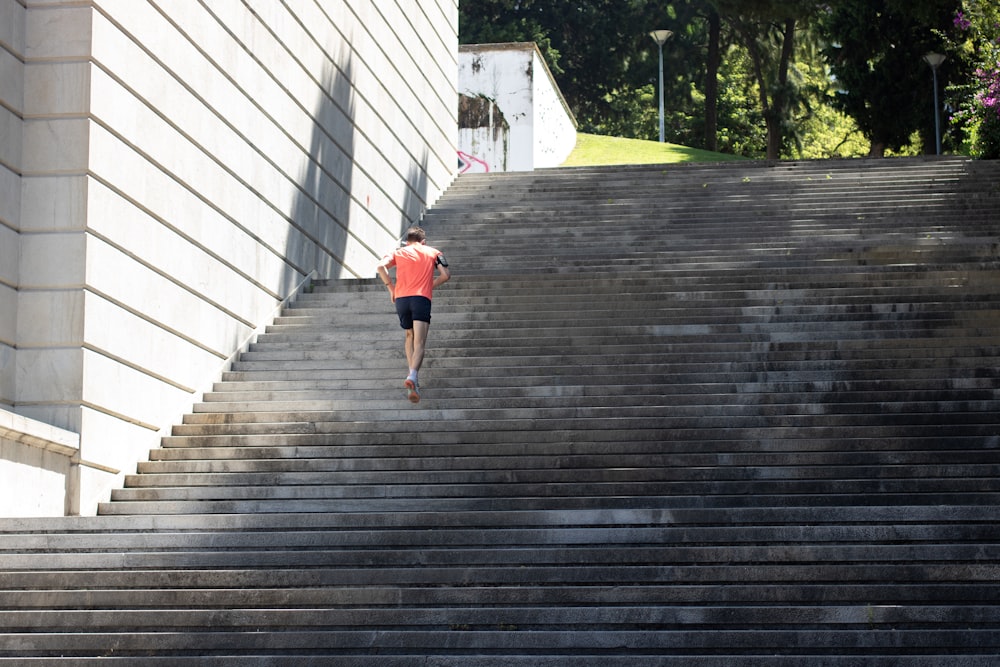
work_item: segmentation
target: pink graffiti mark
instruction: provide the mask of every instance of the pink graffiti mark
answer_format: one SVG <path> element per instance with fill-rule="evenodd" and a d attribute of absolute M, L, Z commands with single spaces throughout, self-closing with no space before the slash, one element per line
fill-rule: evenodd
<path fill-rule="evenodd" d="M 470 173 L 487 173 L 490 171 L 489 166 L 486 162 L 480 159 L 461 151 L 457 151 L 459 162 L 459 174 Z"/>

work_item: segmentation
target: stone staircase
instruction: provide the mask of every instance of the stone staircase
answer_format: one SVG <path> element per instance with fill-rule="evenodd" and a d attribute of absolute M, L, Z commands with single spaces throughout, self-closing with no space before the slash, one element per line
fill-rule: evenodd
<path fill-rule="evenodd" d="M 461 177 L 424 220 L 431 242 L 448 254 L 454 279 L 437 293 L 419 406 L 404 400 L 402 334 L 383 289 L 375 280 L 319 285 L 288 309 L 93 518 L 0 520 L 0 663 L 44 666 L 89 664 L 503 667 L 740 667 L 746 665 L 996 665 L 1000 651 L 1000 211 L 1000 164 L 955 158 L 574 169 Z"/>

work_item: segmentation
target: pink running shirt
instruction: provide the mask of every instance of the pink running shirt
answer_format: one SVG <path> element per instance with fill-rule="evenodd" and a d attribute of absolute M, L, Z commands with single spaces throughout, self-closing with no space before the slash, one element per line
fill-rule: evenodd
<path fill-rule="evenodd" d="M 388 267 L 396 266 L 396 283 L 394 295 L 398 298 L 413 296 L 421 296 L 431 299 L 432 295 L 436 260 L 442 253 L 438 250 L 420 243 L 414 243 L 397 249 L 391 253 Z"/>

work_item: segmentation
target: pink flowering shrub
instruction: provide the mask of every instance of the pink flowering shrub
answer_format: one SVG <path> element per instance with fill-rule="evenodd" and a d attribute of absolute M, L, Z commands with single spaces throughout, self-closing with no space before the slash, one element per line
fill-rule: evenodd
<path fill-rule="evenodd" d="M 957 12 L 953 20 L 954 27 L 973 44 L 974 60 L 981 64 L 974 71 L 973 79 L 966 89 L 970 93 L 953 117 L 955 121 L 971 129 L 973 138 L 973 154 L 978 157 L 996 159 L 1000 158 L 1000 25 L 997 21 L 996 8 L 989 3 L 984 6 L 979 3 L 966 3 L 972 14 L 961 11 Z"/>
<path fill-rule="evenodd" d="M 974 97 L 974 105 L 979 111 L 979 117 L 980 123 L 978 128 L 975 146 L 977 157 L 992 159 L 1000 159 L 1000 68 L 991 71 L 980 69 L 976 69 L 976 76 L 980 83 L 980 89 Z"/>

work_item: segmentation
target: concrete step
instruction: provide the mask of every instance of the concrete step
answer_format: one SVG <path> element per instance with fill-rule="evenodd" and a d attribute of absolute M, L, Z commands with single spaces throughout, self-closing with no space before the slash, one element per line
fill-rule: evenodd
<path fill-rule="evenodd" d="M 414 505 L 418 504 L 426 510 L 447 516 L 457 511 L 500 511 L 507 512 L 591 510 L 625 511 L 642 508 L 650 508 L 669 513 L 677 509 L 770 508 L 773 513 L 789 505 L 792 495 L 783 493 L 752 497 L 741 489 L 734 489 L 731 495 L 720 494 L 701 497 L 685 496 L 595 496 L 568 498 L 498 498 L 494 497 L 470 498 L 353 498 L 283 499 L 193 501 L 119 501 L 102 504 L 100 511 L 105 514 L 147 514 L 152 515 L 197 514 L 328 513 L 332 512 L 359 513 L 371 512 L 396 513 L 414 511 Z M 1000 492 L 974 489 L 950 491 L 918 490 L 917 494 L 904 490 L 875 494 L 871 488 L 852 487 L 841 491 L 820 487 L 815 494 L 794 495 L 794 502 L 838 512 L 844 507 L 872 507 L 919 503 L 963 505 L 996 505 L 1000 500 Z"/>
<path fill-rule="evenodd" d="M 211 402 L 196 404 L 188 423 L 241 423 L 263 421 L 376 421 L 380 418 L 428 421 L 517 419 L 519 411 L 530 410 L 534 413 L 531 419 L 600 418 L 605 416 L 618 419 L 630 417 L 657 419 L 684 419 L 725 420 L 736 428 L 748 423 L 777 425 L 786 421 L 800 422 L 804 425 L 836 423 L 848 418 L 863 426 L 872 414 L 878 418 L 869 421 L 885 424 L 896 422 L 887 415 L 897 416 L 905 424 L 909 415 L 937 414 L 941 420 L 955 416 L 963 420 L 994 421 L 986 417 L 995 410 L 997 394 L 981 400 L 962 399 L 918 401 L 845 401 L 835 403 L 836 417 L 829 416 L 832 409 L 823 402 L 792 401 L 790 396 L 785 402 L 755 401 L 733 404 L 725 395 L 712 397 L 701 395 L 688 402 L 666 401 L 660 395 L 607 397 L 590 396 L 576 397 L 497 398 L 470 399 L 448 398 L 434 394 L 435 407 L 419 411 L 399 406 L 400 395 L 385 396 L 380 400 L 331 400 Z M 255 415 L 252 419 L 242 419 L 247 414 Z"/>
<path fill-rule="evenodd" d="M 614 528 L 620 530 L 651 527 L 664 529 L 717 528 L 738 532 L 763 526 L 792 528 L 808 538 L 816 530 L 835 530 L 853 527 L 876 527 L 891 531 L 922 525 L 930 531 L 924 538 L 932 542 L 939 529 L 962 530 L 966 524 L 993 525 L 1000 505 L 986 504 L 979 505 L 953 504 L 928 505 L 916 503 L 908 505 L 888 505 L 865 507 L 843 506 L 834 514 L 826 507 L 790 504 L 779 508 L 676 508 L 665 521 L 663 511 L 656 508 L 499 512 L 465 510 L 443 514 L 437 512 L 295 513 L 208 515 L 187 514 L 163 516 L 137 515 L 47 518 L 0 518 L 0 529 L 7 538 L 0 543 L 20 547 L 20 540 L 36 539 L 34 550 L 45 549 L 48 542 L 61 536 L 101 533 L 109 534 L 192 533 L 194 537 L 221 532 L 260 535 L 265 533 L 302 531 L 309 534 L 325 530 L 356 530 L 378 536 L 383 530 L 412 529 L 433 537 L 431 528 L 440 527 L 444 536 L 456 529 L 483 531 L 512 528 L 541 530 L 546 534 L 564 529 Z"/>
<path fill-rule="evenodd" d="M 226 655 L 238 647 L 260 654 L 295 655 L 299 652 L 366 650 L 377 640 L 380 653 L 420 656 L 430 651 L 463 657 L 464 662 L 483 651 L 494 651 L 536 654 L 546 647 L 557 647 L 564 665 L 579 655 L 597 657 L 609 648 L 600 633 L 592 631 L 541 631 L 522 633 L 499 630 L 466 632 L 443 629 L 412 632 L 379 630 L 339 631 L 302 631 L 286 630 L 273 634 L 234 630 L 223 632 L 202 631 L 172 634 L 133 632 L 114 637 L 116 655 L 141 656 L 147 653 L 152 642 L 163 651 L 184 651 L 212 655 Z M 830 650 L 889 656 L 898 654 L 897 642 L 905 642 L 913 651 L 961 642 L 972 649 L 984 651 L 997 649 L 994 633 L 988 630 L 951 630 L 932 632 L 925 630 L 900 630 L 887 637 L 875 636 L 858 647 L 856 631 L 846 632 L 815 630 L 809 633 L 815 643 Z M 662 630 L 616 632 L 617 651 L 631 653 L 682 652 L 696 650 L 714 652 L 713 632 Z M 751 633 L 734 633 L 744 650 L 772 652 L 803 641 L 799 633 L 786 630 L 759 630 Z M 43 638 L 49 648 L 40 655 L 56 655 L 68 649 L 100 656 L 105 650 L 102 638 L 81 634 L 75 645 L 72 636 L 53 635 Z M 38 636 L 7 634 L 0 638 L 22 655 L 36 655 Z"/>
<path fill-rule="evenodd" d="M 926 439 L 902 450 L 899 440 L 889 440 L 876 446 L 844 440 L 821 443 L 797 441 L 769 443 L 766 453 L 761 453 L 762 443 L 737 440 L 702 440 L 698 452 L 690 452 L 690 444 L 680 439 L 668 442 L 637 439 L 631 441 L 577 440 L 568 448 L 556 437 L 513 443 L 495 443 L 490 449 L 494 456 L 484 460 L 495 466 L 506 467 L 536 457 L 557 465 L 559 461 L 592 460 L 616 456 L 624 461 L 641 460 L 654 461 L 669 458 L 672 466 L 689 465 L 705 468 L 714 465 L 786 465 L 850 460 L 860 465 L 899 465 L 905 462 L 923 463 L 934 461 L 947 463 L 986 462 L 991 452 L 973 448 L 974 442 L 968 438 Z M 399 466 L 419 469 L 435 464 L 443 458 L 482 459 L 482 451 L 473 439 L 437 442 L 432 446 L 402 442 L 363 443 L 318 436 L 295 436 L 272 438 L 251 436 L 208 439 L 175 437 L 167 438 L 163 448 L 151 453 L 150 462 L 169 461 L 228 461 L 236 465 L 245 460 L 269 461 L 271 465 L 301 457 L 309 460 L 336 459 L 343 470 Z M 128 478 L 136 485 L 146 484 L 142 475 Z M 144 471 L 150 463 L 142 462 L 139 469 Z"/>
<path fill-rule="evenodd" d="M 996 610 L 988 606 L 931 605 L 925 608 L 895 608 L 879 605 L 870 607 L 842 605 L 758 606 L 741 607 L 724 612 L 699 606 L 678 604 L 653 607 L 622 606 L 614 610 L 577 607 L 514 606 L 491 610 L 476 607 L 400 609 L 373 607 L 356 607 L 348 609 L 290 609 L 188 610 L 183 614 L 165 614 L 157 610 L 99 611 L 85 614 L 36 612 L 0 613 L 0 623 L 13 631 L 24 628 L 23 633 L 42 623 L 69 629 L 103 630 L 125 625 L 140 628 L 168 628 L 183 630 L 184 626 L 209 627 L 214 624 L 250 628 L 279 628 L 285 625 L 295 625 L 303 628 L 406 627 L 415 629 L 441 627 L 467 632 L 505 625 L 511 630 L 543 630 L 578 625 L 639 629 L 661 625 L 681 625 L 712 624 L 736 629 L 761 624 L 780 626 L 792 625 L 795 620 L 809 619 L 813 623 L 848 629 L 868 623 L 871 617 L 900 626 L 917 626 L 947 619 L 970 628 L 996 622 Z"/>
<path fill-rule="evenodd" d="M 502 390 L 498 387 L 468 389 L 464 387 L 449 389 L 438 386 L 435 390 L 435 399 L 448 401 L 454 407 L 501 407 L 534 406 L 542 399 L 551 405 L 612 405 L 645 404 L 658 405 L 667 400 L 674 407 L 691 405 L 701 407 L 739 404 L 759 406 L 766 410 L 780 410 L 780 406 L 791 406 L 805 403 L 801 387 L 796 391 L 782 392 L 777 385 L 761 386 L 757 392 L 743 392 L 738 398 L 727 392 L 686 392 L 683 387 L 668 385 L 661 389 L 662 380 L 648 384 L 622 385 L 561 385 L 557 388 L 545 387 L 519 387 Z M 282 409 L 284 405 L 291 404 L 290 409 L 319 410 L 342 409 L 353 410 L 367 406 L 388 407 L 396 402 L 399 396 L 388 396 L 384 386 L 370 389 L 355 388 L 345 393 L 337 388 L 290 391 L 246 391 L 216 392 L 204 394 L 204 402 L 194 406 L 194 412 L 272 411 Z M 918 408 L 947 410 L 996 400 L 1000 393 L 1000 388 L 989 388 L 977 391 L 968 390 L 944 403 L 940 398 L 942 386 L 920 390 L 913 388 L 892 392 L 838 390 L 834 396 L 825 397 L 824 403 L 834 403 L 846 412 L 860 411 L 873 402 L 888 411 L 894 405 L 911 403 Z"/>
<path fill-rule="evenodd" d="M 699 452 L 737 452 L 749 450 L 775 452 L 819 451 L 842 452 L 852 456 L 859 451 L 885 451 L 964 450 L 982 448 L 982 429 L 974 428 L 963 435 L 940 431 L 924 436 L 919 433 L 903 432 L 874 440 L 859 436 L 852 437 L 814 433 L 808 439 L 783 437 L 788 434 L 781 430 L 748 438 L 743 431 L 709 433 L 701 430 L 674 431 L 668 441 L 654 429 L 634 429 L 628 433 L 618 432 L 575 430 L 522 431 L 516 442 L 508 442 L 502 433 L 478 430 L 439 430 L 422 433 L 400 431 L 392 433 L 340 432 L 283 432 L 277 437 L 267 433 L 249 433 L 173 435 L 164 438 L 164 449 L 151 453 L 152 460 L 171 456 L 169 448 L 271 448 L 277 443 L 297 448 L 334 447 L 345 455 L 371 456 L 383 451 L 385 456 L 404 454 L 408 456 L 424 455 L 428 447 L 433 446 L 435 451 L 464 453 L 467 447 L 487 446 L 501 454 L 518 455 L 535 452 L 551 446 L 562 452 L 617 451 L 626 454 L 635 451 L 671 452 L 682 453 L 696 440 Z M 233 450 L 230 454 L 236 458 L 240 454 Z"/>
<path fill-rule="evenodd" d="M 656 656 L 637 656 L 630 652 L 628 657 L 613 657 L 602 651 L 592 655 L 571 654 L 561 651 L 555 654 L 493 657 L 458 655 L 435 656 L 434 664 L 443 667 L 454 667 L 473 664 L 479 667 L 555 667 L 569 663 L 585 667 L 747 667 L 760 664 L 760 659 L 733 654 L 718 654 L 712 657 L 686 655 L 682 657 Z M 329 654 L 318 657 L 295 652 L 276 655 L 232 656 L 184 656 L 135 658 L 135 664 L 150 665 L 197 665 L 201 667 L 244 667 L 249 664 L 293 664 L 299 667 L 324 667 L 330 664 Z M 776 666 L 799 665 L 805 660 L 832 667 L 857 665 L 858 658 L 852 652 L 844 651 L 845 655 L 825 655 L 820 657 L 813 653 L 797 653 L 770 657 L 767 664 Z M 383 653 L 376 657 L 358 656 L 337 656 L 337 664 L 342 667 L 409 667 L 417 660 L 422 659 L 422 655 L 387 655 Z M 915 667 L 928 667 L 941 664 L 942 659 L 958 667 L 982 667 L 983 658 L 957 656 L 942 653 L 932 657 L 916 656 L 907 658 L 906 664 Z M 874 667 L 895 667 L 900 664 L 899 657 L 869 655 L 865 664 Z M 31 664 L 40 667 L 63 666 L 66 662 L 61 658 L 43 658 L 32 658 Z M 108 661 L 105 657 L 77 658 L 74 664 L 85 665 L 98 661 Z M 0 658 L 0 664 L 23 664 L 22 658 Z M 128 664 L 129 658 L 116 658 L 117 664 Z"/>
<path fill-rule="evenodd" d="M 32 569 L 23 558 L 24 554 L 61 556 L 62 552 L 119 556 L 123 552 L 134 553 L 191 552 L 340 549 L 422 549 L 440 547 L 440 535 L 407 521 L 412 515 L 400 515 L 398 519 L 374 515 L 349 515 L 368 522 L 340 525 L 319 515 L 262 515 L 253 527 L 239 523 L 240 530 L 232 530 L 239 517 L 197 517 L 202 521 L 196 527 L 175 517 L 160 518 L 161 530 L 152 531 L 133 517 L 102 517 L 102 526 L 86 525 L 87 532 L 58 529 L 17 533 L 18 541 L 0 541 L 0 555 L 12 555 Z M 948 513 L 937 516 L 913 508 L 913 520 L 899 524 L 898 517 L 881 516 L 892 508 L 875 508 L 867 521 L 847 510 L 844 524 L 813 525 L 807 529 L 790 521 L 787 525 L 776 524 L 712 525 L 709 517 L 687 522 L 682 511 L 678 524 L 649 526 L 639 525 L 519 526 L 504 522 L 484 526 L 482 518 L 474 525 L 440 526 L 453 547 L 512 548 L 592 547 L 615 544 L 627 547 L 647 545 L 652 547 L 697 545 L 726 547 L 744 545 L 759 547 L 799 545 L 803 547 L 845 544 L 929 544 L 970 543 L 970 538 L 990 542 L 997 537 L 992 521 L 972 516 L 967 525 L 942 521 Z"/>
<path fill-rule="evenodd" d="M 327 511 L 361 512 L 365 506 L 374 511 L 406 511 L 415 501 L 441 512 L 474 508 L 495 510 L 576 509 L 603 507 L 624 509 L 645 506 L 671 508 L 694 507 L 778 507 L 794 502 L 836 507 L 850 504 L 865 506 L 896 503 L 909 495 L 911 502 L 996 503 L 999 489 L 980 479 L 877 480 L 847 484 L 810 480 L 806 482 L 782 481 L 757 482 L 723 479 L 716 482 L 640 482 L 591 484 L 570 484 L 538 477 L 532 482 L 521 482 L 517 475 L 511 483 L 501 475 L 473 475 L 467 472 L 461 475 L 413 475 L 394 484 L 399 475 L 367 476 L 356 484 L 341 486 L 319 483 L 313 478 L 276 474 L 232 481 L 230 486 L 220 487 L 214 478 L 194 479 L 189 487 L 175 477 L 160 479 L 161 488 L 115 490 L 106 513 L 200 513 Z M 298 485 L 295 490 L 262 488 L 272 484 Z M 863 502 L 846 499 L 858 495 L 872 496 Z M 455 479 L 475 478 L 460 487 Z"/>
<path fill-rule="evenodd" d="M 204 574 L 184 571 L 214 569 L 219 583 L 230 573 L 241 569 L 246 588 L 271 587 L 280 582 L 267 580 L 269 568 L 282 570 L 270 576 L 297 580 L 299 586 L 313 569 L 310 585 L 319 585 L 327 578 L 354 577 L 359 570 L 372 570 L 372 585 L 409 584 L 441 577 L 450 565 L 471 568 L 493 568 L 497 571 L 476 578 L 485 583 L 519 584 L 534 580 L 552 585 L 575 581 L 580 569 L 589 569 L 594 583 L 620 581 L 624 573 L 614 571 L 623 566 L 635 567 L 633 584 L 661 581 L 665 573 L 656 569 L 703 567 L 696 576 L 699 581 L 727 580 L 735 572 L 728 565 L 740 562 L 765 572 L 787 570 L 790 578 L 808 562 L 811 568 L 849 571 L 874 559 L 887 563 L 922 560 L 940 563 L 942 575 L 950 568 L 954 577 L 961 577 L 978 558 L 979 546 L 958 544 L 849 546 L 833 544 L 745 546 L 638 547 L 623 543 L 612 550 L 602 545 L 568 547 L 493 545 L 484 547 L 358 548 L 345 549 L 330 547 L 207 550 L 161 549 L 148 551 L 134 550 L 125 555 L 98 551 L 55 554 L 0 555 L 5 570 L 18 573 L 18 580 L 40 589 L 52 581 L 51 570 L 76 569 L 75 576 L 60 576 L 60 583 L 69 588 L 80 589 L 99 585 L 103 588 L 144 588 L 173 576 L 179 588 L 184 578 L 200 583 Z M 553 574 L 553 567 L 567 567 L 566 574 Z M 117 571 L 124 566 L 132 570 L 126 576 Z M 208 580 L 203 585 L 227 586 Z M 758 564 L 765 559 L 770 563 L 766 568 Z"/>
<path fill-rule="evenodd" d="M 520 457 L 516 460 L 497 458 L 485 462 L 469 457 L 455 463 L 426 455 L 415 465 L 411 457 L 393 466 L 389 461 L 380 466 L 353 465 L 338 458 L 317 459 L 307 466 L 281 460 L 201 461 L 144 462 L 139 474 L 126 478 L 127 489 L 116 489 L 117 497 L 139 499 L 144 495 L 135 490 L 143 486 L 155 491 L 162 487 L 215 487 L 198 491 L 223 497 L 231 492 L 218 490 L 223 486 L 244 487 L 279 484 L 321 487 L 422 485 L 437 495 L 460 496 L 463 492 L 514 496 L 522 492 L 513 488 L 517 485 L 561 485 L 561 489 L 543 489 L 539 492 L 555 496 L 587 489 L 632 488 L 631 495 L 663 495 L 667 492 L 682 494 L 675 488 L 697 488 L 729 490 L 718 482 L 760 482 L 760 486 L 808 489 L 797 482 L 833 479 L 839 483 L 845 475 L 861 481 L 850 482 L 859 487 L 874 479 L 881 483 L 901 477 L 937 482 L 949 478 L 973 478 L 977 488 L 983 485 L 979 478 L 989 478 L 991 461 L 965 462 L 961 453 L 943 452 L 939 456 L 923 457 L 886 456 L 881 460 L 846 464 L 834 457 L 820 455 L 787 457 L 801 460 L 796 465 L 761 462 L 751 456 L 743 457 L 747 462 L 741 465 L 728 462 L 739 457 L 724 456 L 715 461 L 706 461 L 694 471 L 655 468 L 652 464 L 677 465 L 686 461 L 684 456 L 646 455 L 642 464 L 622 454 L 622 466 L 608 470 L 611 457 L 581 456 L 558 458 Z M 271 497 L 294 497 L 301 489 L 264 489 L 252 491 Z M 434 487 L 467 484 L 469 489 Z M 945 461 L 946 454 L 954 455 L 957 460 Z M 576 467 L 568 471 L 564 466 L 572 463 Z"/>

